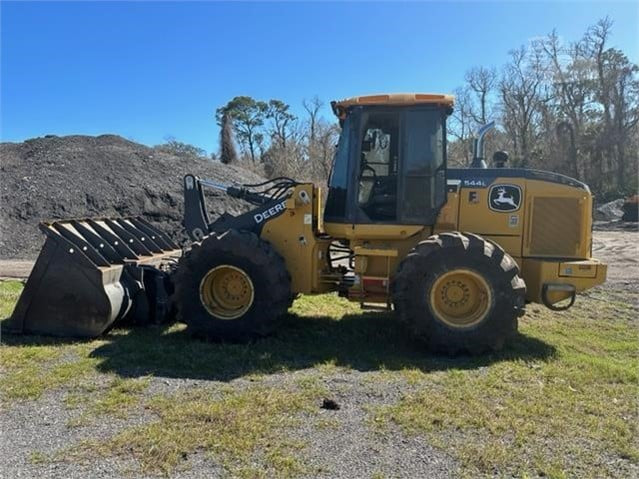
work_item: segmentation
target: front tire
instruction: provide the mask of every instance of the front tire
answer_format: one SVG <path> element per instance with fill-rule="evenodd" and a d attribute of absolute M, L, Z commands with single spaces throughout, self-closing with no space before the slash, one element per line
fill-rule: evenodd
<path fill-rule="evenodd" d="M 435 235 L 419 243 L 406 257 L 400 265 L 392 286 L 393 301 L 399 318 L 408 324 L 417 337 L 425 341 L 429 349 L 454 354 L 464 351 L 474 354 L 500 349 L 507 338 L 517 332 L 517 319 L 523 312 L 525 300 L 525 283 L 519 276 L 519 269 L 516 263 L 501 247 L 474 234 L 453 232 Z"/>
<path fill-rule="evenodd" d="M 178 318 L 187 324 L 187 330 L 195 336 L 218 340 L 242 342 L 271 333 L 274 329 L 278 318 L 286 312 L 290 304 L 291 290 L 290 278 L 283 259 L 268 243 L 260 239 L 253 233 L 230 230 L 221 234 L 214 234 L 195 244 L 180 260 L 176 275 L 176 302 L 178 310 Z"/>

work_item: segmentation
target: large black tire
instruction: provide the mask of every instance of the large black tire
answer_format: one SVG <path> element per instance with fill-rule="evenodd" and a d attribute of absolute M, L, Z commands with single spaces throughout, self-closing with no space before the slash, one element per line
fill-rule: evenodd
<path fill-rule="evenodd" d="M 515 261 L 497 244 L 470 233 L 449 232 L 433 236 L 419 243 L 402 261 L 392 284 L 392 298 L 397 314 L 431 350 L 451 354 L 463 352 L 478 354 L 491 350 L 499 350 L 507 338 L 517 332 L 517 318 L 524 313 L 526 284 L 519 276 L 519 269 Z M 433 288 L 444 275 L 454 271 L 466 271 L 476 275 L 488 289 L 483 308 L 484 313 L 477 316 L 476 322 L 461 326 L 442 319 L 442 314 L 432 300 Z"/>
<path fill-rule="evenodd" d="M 269 334 L 275 328 L 277 321 L 287 310 L 290 305 L 291 291 L 291 280 L 283 259 L 270 244 L 260 239 L 253 233 L 230 230 L 221 234 L 214 234 L 195 244 L 180 260 L 175 277 L 175 295 L 178 312 L 178 319 L 187 324 L 187 330 L 195 336 L 209 339 L 241 342 Z M 233 319 L 221 319 L 208 311 L 201 294 L 201 284 L 206 275 L 216 267 L 236 267 L 247 275 L 252 283 L 253 295 L 251 306 L 240 316 Z"/>

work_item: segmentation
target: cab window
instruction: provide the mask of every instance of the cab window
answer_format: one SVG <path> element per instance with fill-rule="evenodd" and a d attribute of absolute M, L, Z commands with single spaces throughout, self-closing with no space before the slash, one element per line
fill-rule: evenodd
<path fill-rule="evenodd" d="M 445 151 L 445 114 L 439 109 L 416 109 L 406 111 L 403 124 L 402 181 L 402 209 L 401 214 L 403 222 L 430 224 L 434 223 L 437 212 L 446 200 Z"/>
<path fill-rule="evenodd" d="M 369 219 L 376 221 L 392 221 L 396 219 L 397 205 L 397 190 L 399 159 L 399 113 L 372 112 L 364 116 L 364 126 L 361 131 L 357 203 L 360 209 L 365 212 Z"/>

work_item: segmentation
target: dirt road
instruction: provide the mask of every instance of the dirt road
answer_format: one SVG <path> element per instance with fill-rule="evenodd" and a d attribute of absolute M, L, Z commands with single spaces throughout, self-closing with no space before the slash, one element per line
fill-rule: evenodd
<path fill-rule="evenodd" d="M 4 260 L 0 260 L 0 279 L 26 279 L 30 273 L 34 263 L 33 261 L 25 260 Z"/>

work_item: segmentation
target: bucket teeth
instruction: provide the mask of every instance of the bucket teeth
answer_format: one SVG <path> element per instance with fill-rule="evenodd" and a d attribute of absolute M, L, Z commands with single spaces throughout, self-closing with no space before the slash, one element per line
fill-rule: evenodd
<path fill-rule="evenodd" d="M 158 301 L 166 302 L 168 292 L 157 285 L 170 285 L 167 273 L 160 268 L 161 264 L 180 256 L 181 250 L 168 236 L 141 218 L 94 218 L 90 219 L 73 219 L 41 223 L 40 228 L 46 236 L 46 240 L 11 317 L 2 323 L 2 328 L 14 332 L 77 337 L 96 337 L 112 327 L 117 320 L 140 311 L 164 311 L 166 307 L 158 308 L 151 307 Z M 143 303 L 146 307 L 136 307 L 136 302 Z"/>

